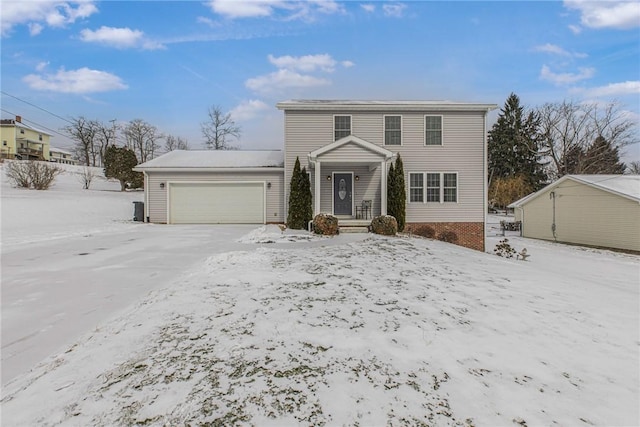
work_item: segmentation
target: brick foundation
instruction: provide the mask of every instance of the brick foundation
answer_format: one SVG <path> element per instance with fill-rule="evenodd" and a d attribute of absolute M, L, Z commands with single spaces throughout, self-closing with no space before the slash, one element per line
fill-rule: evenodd
<path fill-rule="evenodd" d="M 481 251 L 485 251 L 485 230 L 484 223 L 480 222 L 440 222 L 438 223 L 406 223 L 404 232 L 421 236 L 445 241 L 469 248 Z"/>

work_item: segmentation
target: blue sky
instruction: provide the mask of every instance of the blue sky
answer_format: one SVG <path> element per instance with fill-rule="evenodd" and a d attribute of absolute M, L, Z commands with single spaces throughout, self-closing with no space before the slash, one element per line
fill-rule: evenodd
<path fill-rule="evenodd" d="M 528 108 L 563 100 L 601 102 L 617 99 L 635 120 L 640 122 L 640 2 L 466 1 L 282 1 L 67 1 L 45 2 L 1 0 L 1 53 L 2 119 L 20 115 L 33 126 L 58 131 L 67 124 L 63 119 L 80 116 L 96 120 L 126 122 L 138 117 L 158 127 L 161 132 L 187 138 L 192 148 L 202 148 L 201 122 L 205 121 L 208 107 L 215 104 L 232 113 L 244 132 L 237 144 L 243 149 L 282 148 L 283 118 L 275 103 L 291 98 L 447 100 L 503 104 L 507 96 L 514 91 Z M 640 143 L 628 148 L 625 160 L 640 160 Z M 54 147 L 70 148 L 70 141 L 52 131 Z"/>

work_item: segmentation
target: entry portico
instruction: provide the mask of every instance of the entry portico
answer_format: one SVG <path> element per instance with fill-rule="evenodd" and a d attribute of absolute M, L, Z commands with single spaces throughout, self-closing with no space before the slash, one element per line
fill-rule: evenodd
<path fill-rule="evenodd" d="M 331 213 L 337 216 L 349 217 L 353 216 L 356 203 L 360 203 L 372 195 L 376 200 L 372 200 L 374 206 L 379 206 L 380 215 L 387 215 L 387 172 L 388 162 L 394 158 L 395 154 L 385 148 L 353 135 L 349 135 L 313 151 L 308 154 L 309 167 L 313 169 L 314 197 L 314 215 L 322 212 L 322 206 L 329 206 L 323 198 L 331 197 Z M 322 178 L 327 173 L 326 179 Z"/>

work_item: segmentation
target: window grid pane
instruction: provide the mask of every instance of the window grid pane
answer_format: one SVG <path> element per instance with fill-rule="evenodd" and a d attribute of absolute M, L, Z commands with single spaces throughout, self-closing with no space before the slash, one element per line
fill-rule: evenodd
<path fill-rule="evenodd" d="M 425 116 L 425 145 L 442 145 L 442 116 Z"/>
<path fill-rule="evenodd" d="M 424 202 L 424 179 L 423 174 L 419 173 L 410 173 L 409 179 L 410 183 L 410 202 Z"/>
<path fill-rule="evenodd" d="M 457 202 L 457 175 L 454 173 L 445 173 L 443 177 L 444 185 L 444 202 Z"/>
<path fill-rule="evenodd" d="M 440 202 L 440 173 L 427 173 L 427 202 Z"/>
<path fill-rule="evenodd" d="M 334 140 L 337 140 L 347 136 L 351 135 L 351 116 L 334 116 Z"/>
<path fill-rule="evenodd" d="M 401 145 L 401 116 L 385 116 L 385 145 Z"/>

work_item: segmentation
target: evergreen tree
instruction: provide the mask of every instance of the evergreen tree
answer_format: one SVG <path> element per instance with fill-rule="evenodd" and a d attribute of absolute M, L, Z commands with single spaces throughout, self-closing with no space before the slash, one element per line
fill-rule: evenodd
<path fill-rule="evenodd" d="M 395 199 L 397 193 L 395 189 L 396 184 L 395 183 L 396 179 L 395 172 L 395 168 L 393 162 L 390 165 L 389 170 L 387 174 L 387 214 L 395 217 L 396 212 L 395 211 L 396 202 Z"/>
<path fill-rule="evenodd" d="M 505 178 L 516 175 L 523 174 L 527 182 L 534 191 L 541 188 L 546 178 L 540 159 L 540 137 L 538 132 L 539 124 L 538 115 L 532 111 L 527 113 L 520 103 L 520 98 L 513 92 L 508 98 L 488 136 L 488 154 L 489 184 L 493 178 Z"/>
<path fill-rule="evenodd" d="M 311 196 L 310 183 L 305 169 L 301 170 L 299 158 L 296 158 L 290 184 L 290 190 L 288 206 L 287 226 L 292 229 L 305 229 L 307 224 L 312 218 Z"/>
<path fill-rule="evenodd" d="M 138 163 L 136 155 L 133 151 L 125 147 L 118 147 L 111 145 L 105 150 L 104 163 L 105 167 L 104 172 L 106 178 L 114 178 L 121 182 L 121 191 L 125 191 L 127 184 L 131 184 L 135 187 L 142 186 L 141 181 L 142 174 L 132 170 Z"/>
<path fill-rule="evenodd" d="M 395 165 L 395 193 L 396 191 L 395 201 L 396 205 L 394 209 L 396 213 L 395 217 L 398 225 L 398 231 L 402 232 L 404 230 L 406 217 L 406 195 L 403 163 L 399 153 Z"/>

